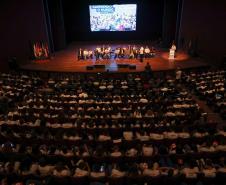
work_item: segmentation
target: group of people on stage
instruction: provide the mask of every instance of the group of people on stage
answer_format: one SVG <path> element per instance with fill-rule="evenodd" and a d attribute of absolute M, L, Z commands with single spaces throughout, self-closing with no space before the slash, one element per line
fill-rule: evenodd
<path fill-rule="evenodd" d="M 127 47 L 118 47 L 113 50 L 112 49 L 110 46 L 96 47 L 96 48 L 93 52 L 93 50 L 84 49 L 80 48 L 78 52 L 78 60 L 82 60 L 93 59 L 95 55 L 96 60 L 103 59 L 110 59 L 113 55 L 114 59 L 121 58 L 131 58 L 131 59 L 135 58 L 138 59 L 139 57 L 142 62 L 143 60 L 143 58 L 147 58 L 154 57 L 155 55 L 155 51 L 154 47 L 149 48 L 148 46 L 144 47 L 142 46 L 139 48 L 134 45 L 135 46 L 130 46 L 130 45 Z"/>
<path fill-rule="evenodd" d="M 80 48 L 78 52 L 78 60 L 94 59 L 93 58 L 94 55 L 93 50 L 84 49 Z"/>

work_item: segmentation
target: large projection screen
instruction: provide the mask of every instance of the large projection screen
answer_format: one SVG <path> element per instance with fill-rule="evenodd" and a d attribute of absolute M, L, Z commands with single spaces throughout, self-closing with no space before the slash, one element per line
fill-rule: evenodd
<path fill-rule="evenodd" d="M 90 18 L 90 25 L 91 31 L 95 32 L 96 31 L 136 31 L 136 19 L 137 5 L 135 4 L 116 4 L 112 5 L 91 5 L 89 6 Z"/>

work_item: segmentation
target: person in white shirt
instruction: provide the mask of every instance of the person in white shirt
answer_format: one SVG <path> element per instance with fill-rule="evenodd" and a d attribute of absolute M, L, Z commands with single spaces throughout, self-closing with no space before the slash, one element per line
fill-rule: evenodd
<path fill-rule="evenodd" d="M 140 62 L 143 62 L 144 54 L 144 47 L 141 47 L 139 51 L 140 57 Z"/>
<path fill-rule="evenodd" d="M 83 53 L 84 55 L 84 60 L 88 59 L 88 57 L 89 53 L 87 49 L 85 49 Z"/>
<path fill-rule="evenodd" d="M 148 46 L 146 46 L 144 50 L 145 58 L 151 57 L 150 56 L 150 50 Z"/>
<path fill-rule="evenodd" d="M 78 60 L 79 60 L 83 59 L 84 55 L 83 57 L 83 50 L 80 48 L 78 52 Z"/>

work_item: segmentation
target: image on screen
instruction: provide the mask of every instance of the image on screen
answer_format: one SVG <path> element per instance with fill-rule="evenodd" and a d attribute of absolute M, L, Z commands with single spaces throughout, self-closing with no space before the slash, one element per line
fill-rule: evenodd
<path fill-rule="evenodd" d="M 91 31 L 136 31 L 136 13 L 137 5 L 135 4 L 117 4 L 113 5 L 91 5 L 89 6 L 90 14 L 90 21 Z"/>

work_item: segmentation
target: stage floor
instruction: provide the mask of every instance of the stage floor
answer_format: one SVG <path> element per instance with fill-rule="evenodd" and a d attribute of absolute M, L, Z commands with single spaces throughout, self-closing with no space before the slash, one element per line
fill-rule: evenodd
<path fill-rule="evenodd" d="M 144 62 L 141 63 L 139 59 L 118 59 L 114 60 L 113 57 L 110 59 L 105 59 L 97 61 L 95 59 L 83 60 L 77 61 L 77 52 L 80 47 L 94 50 L 98 46 L 106 45 L 110 45 L 106 43 L 97 44 L 83 43 L 73 43 L 63 50 L 55 53 L 51 58 L 47 60 L 31 61 L 27 64 L 21 66 L 21 69 L 28 70 L 38 71 L 61 72 L 89 72 L 87 73 L 96 72 L 108 72 L 106 71 L 113 72 L 139 72 L 144 71 L 147 61 L 151 66 L 153 71 L 164 71 L 173 70 L 177 68 L 185 69 L 190 68 L 204 67 L 208 66 L 204 61 L 198 58 L 193 58 L 184 52 L 180 51 L 176 52 L 176 57 L 173 61 L 168 59 L 168 51 L 164 51 L 163 49 L 156 48 L 156 57 L 144 59 Z M 119 46 L 124 47 L 122 46 L 128 47 L 128 44 L 135 45 L 130 43 L 111 43 L 110 46 L 113 49 Z M 118 64 L 132 65 L 136 66 L 136 69 L 132 69 L 123 67 L 124 68 L 119 67 Z M 94 68 L 90 70 L 87 70 L 87 66 L 95 66 L 104 65 L 104 68 Z M 135 44 L 139 47 L 148 45 L 150 46 L 153 44 L 147 43 L 143 43 L 141 44 Z"/>

